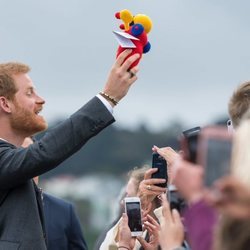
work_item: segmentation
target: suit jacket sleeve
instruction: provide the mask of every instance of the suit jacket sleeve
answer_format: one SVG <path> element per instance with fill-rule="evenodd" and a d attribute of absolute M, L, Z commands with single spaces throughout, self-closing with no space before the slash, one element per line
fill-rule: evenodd
<path fill-rule="evenodd" d="M 0 189 L 5 189 L 13 187 L 30 179 L 36 176 L 38 176 L 54 168 L 63 161 L 77 151 L 92 137 L 98 134 L 102 130 L 113 122 L 114 122 L 114 118 L 101 101 L 97 97 L 93 97 L 89 102 L 76 112 L 68 119 L 46 133 L 44 137 L 27 148 L 17 148 L 13 145 L 3 141 L 0 141 Z"/>
<path fill-rule="evenodd" d="M 87 246 L 85 239 L 84 239 L 82 230 L 78 219 L 72 204 L 71 204 L 70 208 L 71 212 L 71 224 L 69 230 L 67 234 L 68 234 L 69 249 L 79 249 L 86 250 L 88 249 Z"/>

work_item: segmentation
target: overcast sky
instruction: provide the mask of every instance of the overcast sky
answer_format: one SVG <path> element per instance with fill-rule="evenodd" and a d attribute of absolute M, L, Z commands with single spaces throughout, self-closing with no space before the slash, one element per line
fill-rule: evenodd
<path fill-rule="evenodd" d="M 149 37 L 152 47 L 151 51 L 145 55 L 140 65 L 139 79 L 127 95 L 114 110 L 118 126 L 133 128 L 143 122 L 153 129 L 159 129 L 166 126 L 170 122 L 177 119 L 183 121 L 187 126 L 204 125 L 223 115 L 227 115 L 227 102 L 234 88 L 243 81 L 250 79 L 250 34 L 249 29 L 250 17 L 249 13 L 250 1 L 220 0 L 112 0 L 100 1 L 94 0 L 0 0 L 1 13 L 0 18 L 0 52 L 1 62 L 14 60 L 25 62 L 32 67 L 31 76 L 37 88 L 39 94 L 47 100 L 43 114 L 50 122 L 53 118 L 70 115 L 89 99 L 101 90 L 106 80 L 108 72 L 114 61 L 117 47 L 117 43 L 111 30 L 119 30 L 120 22 L 113 16 L 117 11 L 127 8 L 134 14 L 143 13 L 151 17 L 154 25 Z"/>

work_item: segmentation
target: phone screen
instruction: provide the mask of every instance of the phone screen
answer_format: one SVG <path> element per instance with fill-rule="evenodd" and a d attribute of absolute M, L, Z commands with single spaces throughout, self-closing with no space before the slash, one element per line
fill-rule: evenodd
<path fill-rule="evenodd" d="M 227 174 L 229 174 L 231 156 L 232 144 L 230 140 L 218 140 L 215 138 L 209 138 L 207 142 L 207 152 L 205 165 L 205 182 L 206 186 L 211 186 L 215 180 L 216 180 Z"/>
<path fill-rule="evenodd" d="M 131 231 L 132 232 L 142 232 L 142 224 L 141 217 L 140 202 L 126 202 L 126 211 L 128 218 L 128 224 Z"/>

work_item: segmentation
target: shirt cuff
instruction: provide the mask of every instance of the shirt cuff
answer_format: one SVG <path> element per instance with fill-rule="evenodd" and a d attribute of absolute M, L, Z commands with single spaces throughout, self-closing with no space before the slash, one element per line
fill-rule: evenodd
<path fill-rule="evenodd" d="M 113 113 L 113 108 L 109 102 L 102 96 L 99 94 L 97 94 L 96 97 L 100 99 L 100 100 L 105 106 L 109 111 L 112 115 Z"/>

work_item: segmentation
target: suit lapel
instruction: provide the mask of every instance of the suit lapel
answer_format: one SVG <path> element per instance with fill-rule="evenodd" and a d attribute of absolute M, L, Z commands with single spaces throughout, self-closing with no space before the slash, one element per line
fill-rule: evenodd
<path fill-rule="evenodd" d="M 47 236 L 47 238 L 50 233 L 49 230 L 50 227 L 49 224 L 51 220 L 50 219 L 51 214 L 50 213 L 50 203 L 46 194 L 44 194 L 43 197 L 44 214 L 44 215 L 46 219 L 45 221 L 45 225 Z"/>
<path fill-rule="evenodd" d="M 35 189 L 37 201 L 39 212 L 42 228 L 44 235 L 46 243 L 47 245 L 47 235 L 45 225 L 45 223 L 44 210 L 42 196 L 42 192 L 37 186 L 33 180 L 33 184 Z"/>

